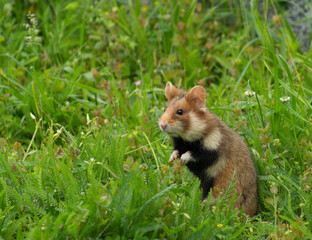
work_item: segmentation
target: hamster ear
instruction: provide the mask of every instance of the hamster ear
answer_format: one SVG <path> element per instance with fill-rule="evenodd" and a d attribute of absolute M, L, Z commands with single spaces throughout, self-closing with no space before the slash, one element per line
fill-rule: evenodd
<path fill-rule="evenodd" d="M 167 82 L 165 90 L 165 95 L 168 100 L 169 103 L 173 98 L 177 96 L 179 92 L 179 90 L 174 87 L 171 82 Z"/>
<path fill-rule="evenodd" d="M 186 95 L 186 99 L 195 104 L 198 108 L 202 107 L 206 105 L 206 93 L 205 89 L 201 86 L 194 86 Z"/>

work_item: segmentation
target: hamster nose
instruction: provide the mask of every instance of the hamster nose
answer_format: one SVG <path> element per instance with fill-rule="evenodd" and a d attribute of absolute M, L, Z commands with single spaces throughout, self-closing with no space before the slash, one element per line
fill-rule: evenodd
<path fill-rule="evenodd" d="M 169 123 L 165 122 L 161 121 L 160 123 L 159 121 L 159 125 L 161 129 L 161 130 L 165 130 L 167 128 L 168 124 Z"/>

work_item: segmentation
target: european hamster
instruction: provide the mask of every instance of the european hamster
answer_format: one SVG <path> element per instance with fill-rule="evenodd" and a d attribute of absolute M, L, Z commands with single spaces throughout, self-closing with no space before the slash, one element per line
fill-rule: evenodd
<path fill-rule="evenodd" d="M 188 92 L 176 88 L 168 81 L 165 90 L 165 94 L 168 101 L 167 106 L 159 120 L 159 125 L 160 129 L 168 134 L 173 140 L 174 149 L 168 162 L 172 162 L 176 159 L 180 158 L 181 163 L 187 166 L 192 173 L 199 178 L 201 182 L 200 187 L 203 191 L 202 196 L 202 200 L 206 199 L 212 187 L 213 202 L 221 192 L 225 192 L 231 181 L 234 171 L 236 172 L 236 182 L 235 189 L 239 198 L 234 207 L 240 208 L 244 205 L 244 212 L 251 217 L 255 215 L 257 211 L 257 177 L 256 170 L 247 146 L 241 137 L 218 117 L 207 109 L 206 104 L 206 92 L 204 88 L 200 86 L 195 86 Z"/>

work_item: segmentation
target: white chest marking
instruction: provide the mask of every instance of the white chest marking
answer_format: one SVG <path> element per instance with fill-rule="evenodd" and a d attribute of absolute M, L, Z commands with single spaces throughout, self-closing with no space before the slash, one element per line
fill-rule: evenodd
<path fill-rule="evenodd" d="M 227 160 L 225 156 L 220 156 L 216 162 L 216 163 L 209 167 L 206 171 L 206 173 L 209 177 L 214 178 L 226 167 Z"/>
<path fill-rule="evenodd" d="M 219 147 L 222 139 L 222 135 L 219 129 L 217 128 L 216 128 L 204 138 L 203 143 L 206 148 L 210 150 L 217 150 Z"/>

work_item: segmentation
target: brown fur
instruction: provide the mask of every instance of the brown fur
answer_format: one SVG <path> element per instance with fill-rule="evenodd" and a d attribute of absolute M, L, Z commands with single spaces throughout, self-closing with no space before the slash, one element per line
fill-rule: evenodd
<path fill-rule="evenodd" d="M 203 129 L 197 139 L 190 140 L 207 139 L 206 143 L 210 144 L 210 146 L 216 146 L 219 153 L 218 161 L 209 168 L 213 173 L 214 180 L 213 189 L 213 198 L 216 199 L 220 192 L 225 192 L 231 181 L 234 171 L 236 172 L 236 182 L 235 189 L 239 198 L 235 206 L 239 208 L 244 207 L 244 212 L 250 216 L 254 216 L 257 211 L 257 174 L 248 148 L 242 138 L 229 127 L 220 119 L 205 107 L 206 99 L 206 92 L 203 87 L 197 86 L 191 89 L 187 94 L 182 90 L 176 89 L 172 84 L 168 82 L 165 91 L 168 101 L 168 105 L 166 110 L 159 120 L 159 122 L 166 122 L 170 125 L 179 124 L 180 128 L 174 129 L 176 134 L 182 137 L 199 128 Z M 183 109 L 184 115 L 179 115 L 176 114 L 178 109 Z M 222 157 L 223 161 L 220 160 Z"/>
<path fill-rule="evenodd" d="M 244 142 L 241 137 L 219 119 L 219 126 L 221 130 L 222 136 L 222 143 L 219 149 L 223 156 L 225 156 L 227 160 L 226 166 L 215 178 L 213 192 L 213 197 L 216 198 L 219 193 L 218 191 L 214 191 L 214 189 L 220 189 L 224 192 L 230 183 L 235 170 L 236 173 L 236 182 L 235 189 L 237 193 L 237 196 L 241 195 L 234 207 L 241 208 L 244 204 L 244 211 L 247 215 L 252 216 L 256 215 L 257 209 L 257 176 L 255 168 L 249 150 L 247 146 Z"/>

